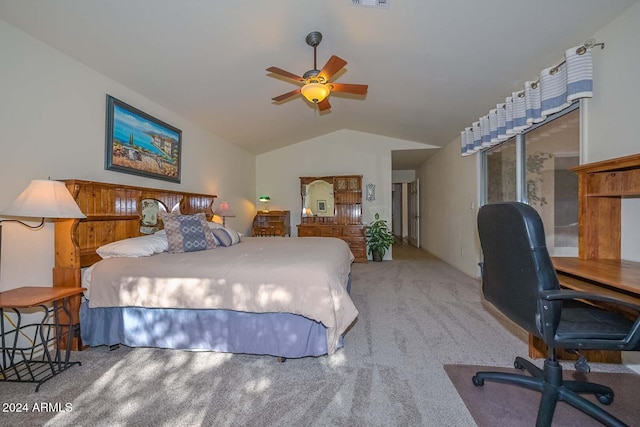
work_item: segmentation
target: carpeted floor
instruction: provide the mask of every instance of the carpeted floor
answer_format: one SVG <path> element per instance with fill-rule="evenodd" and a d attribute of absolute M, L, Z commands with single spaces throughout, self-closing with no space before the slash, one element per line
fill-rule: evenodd
<path fill-rule="evenodd" d="M 210 426 L 475 426 L 476 422 L 444 369 L 445 364 L 485 365 L 511 367 L 515 356 L 527 354 L 526 335 L 483 303 L 477 282 L 424 252 L 404 247 L 394 251 L 395 261 L 353 265 L 352 297 L 361 315 L 345 337 L 345 347 L 332 356 L 289 360 L 282 364 L 271 357 L 149 349 L 122 348 L 111 352 L 102 347 L 73 354 L 73 360 L 82 361 L 82 366 L 75 366 L 44 384 L 36 394 L 32 384 L 0 383 L 0 401 L 6 409 L 10 403 L 25 403 L 29 413 L 4 412 L 0 416 L 0 425 L 23 426 Z M 42 404 L 71 404 L 68 412 L 33 412 L 33 406 Z M 591 365 L 594 371 L 631 372 L 626 367 L 613 365 Z M 618 394 L 639 395 L 637 390 L 617 390 Z"/>

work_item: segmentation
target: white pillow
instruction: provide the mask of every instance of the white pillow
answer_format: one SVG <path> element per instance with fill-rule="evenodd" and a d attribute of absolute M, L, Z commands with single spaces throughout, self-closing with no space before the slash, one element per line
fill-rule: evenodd
<path fill-rule="evenodd" d="M 240 242 L 241 241 L 241 237 L 240 233 L 235 230 L 228 227 L 225 227 L 225 229 L 231 236 L 232 240 L 232 244 L 236 244 Z"/>
<path fill-rule="evenodd" d="M 236 231 L 230 228 L 220 226 L 222 227 L 212 227 L 212 233 L 217 245 L 220 246 L 227 247 L 241 242 L 241 235 Z"/>
<path fill-rule="evenodd" d="M 155 234 L 126 239 L 110 243 L 99 247 L 96 251 L 103 259 L 115 257 L 139 257 L 148 256 L 159 253 L 168 251 L 168 242 L 165 234 L 159 232 Z"/>

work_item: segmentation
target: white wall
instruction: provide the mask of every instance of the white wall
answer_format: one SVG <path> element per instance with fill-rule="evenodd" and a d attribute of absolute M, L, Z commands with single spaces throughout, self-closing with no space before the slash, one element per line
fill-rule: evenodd
<path fill-rule="evenodd" d="M 255 210 L 255 156 L 207 132 L 175 114 L 0 20 L 0 98 L 0 183 L 0 211 L 10 204 L 29 183 L 31 179 L 42 178 L 62 179 L 73 178 L 212 194 L 230 202 L 237 216 L 226 220 L 228 225 L 245 232 L 249 229 Z M 172 183 L 104 170 L 106 93 L 114 96 L 182 130 L 182 165 L 181 184 Z M 0 291 L 26 285 L 51 286 L 54 259 L 52 223 L 36 233 L 14 223 L 4 223 L 3 228 Z"/>
<path fill-rule="evenodd" d="M 415 170 L 392 170 L 392 183 L 409 183 L 415 181 L 416 175 Z"/>
<path fill-rule="evenodd" d="M 594 68 L 594 98 L 587 101 L 583 112 L 583 126 L 581 136 L 583 147 L 583 163 L 640 153 L 640 144 L 637 137 L 637 118 L 640 101 L 640 86 L 637 82 L 640 71 L 640 57 L 637 45 L 640 38 L 640 2 L 593 35 L 596 40 L 605 43 L 605 50 L 593 50 Z M 425 249 L 474 278 L 480 274 L 476 265 L 480 258 L 480 248 L 476 230 L 475 216 L 478 212 L 470 209 L 471 203 L 477 202 L 479 189 L 476 179 L 479 174 L 479 156 L 460 157 L 460 139 L 456 138 L 427 161 L 417 172 L 422 182 L 421 200 L 425 205 L 422 210 L 421 238 Z M 622 258 L 640 262 L 640 199 L 623 200 Z M 636 352 L 623 354 L 624 363 L 640 371 L 640 354 Z M 487 108 L 497 101 L 487 100 Z M 540 64 L 541 69 L 550 64 Z"/>
<path fill-rule="evenodd" d="M 421 182 L 420 193 L 421 226 L 420 231 L 421 247 L 472 277 L 479 277 L 478 265 L 480 258 L 480 247 L 476 229 L 476 219 L 478 204 L 478 186 L 477 182 L 479 163 L 479 156 L 460 156 L 460 139 L 458 138 L 428 159 L 416 173 Z"/>
<path fill-rule="evenodd" d="M 291 210 L 292 235 L 297 235 L 297 226 L 300 222 L 302 201 L 300 193 L 299 176 L 319 176 L 359 174 L 363 175 L 363 187 L 372 182 L 376 187 L 375 192 L 376 199 L 372 201 L 363 200 L 363 220 L 366 225 L 373 220 L 376 212 L 391 225 L 391 199 L 392 189 L 391 150 L 433 148 L 422 144 L 349 130 L 340 130 L 335 132 L 256 156 L 256 195 L 265 194 L 271 197 L 270 209 Z M 385 259 L 391 259 L 391 250 L 385 254 Z"/>
<path fill-rule="evenodd" d="M 583 113 L 583 127 L 581 137 L 583 141 L 583 163 L 638 153 L 640 148 L 636 132 L 638 108 L 640 104 L 640 86 L 637 81 L 640 70 L 640 57 L 637 53 L 637 44 L 640 39 L 640 2 L 592 36 L 599 42 L 605 42 L 605 49 L 596 48 L 593 52 L 594 68 L 594 98 L 587 101 Z M 422 211 L 421 238 L 424 248 L 469 275 L 476 277 L 479 273 L 476 264 L 480 258 L 480 249 L 476 231 L 475 216 L 477 212 L 479 164 L 477 155 L 460 157 L 460 138 L 458 137 L 428 160 L 416 173 L 422 182 Z M 623 201 L 623 237 L 622 254 L 625 259 L 640 261 L 640 222 L 636 220 L 640 215 L 640 199 Z M 497 100 L 487 100 L 487 109 L 493 104 Z M 469 208 L 475 203 L 475 213 Z M 540 64 L 541 69 L 550 64 Z"/>
<path fill-rule="evenodd" d="M 605 49 L 594 51 L 594 98 L 589 100 L 587 107 L 586 140 L 583 163 L 593 162 L 633 154 L 640 153 L 640 141 L 638 137 L 638 115 L 640 111 L 640 85 L 638 81 L 640 74 L 640 55 L 637 50 L 640 39 L 640 2 L 595 34 L 594 38 L 605 43 Z M 627 199 L 622 202 L 623 207 L 622 218 L 622 258 L 640 262 L 640 199 Z"/>

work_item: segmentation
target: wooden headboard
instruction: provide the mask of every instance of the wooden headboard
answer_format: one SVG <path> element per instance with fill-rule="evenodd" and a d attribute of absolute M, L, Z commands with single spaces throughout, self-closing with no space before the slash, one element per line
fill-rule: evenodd
<path fill-rule="evenodd" d="M 161 202 L 170 212 L 175 206 L 179 206 L 179 211 L 184 214 L 205 213 L 209 221 L 212 217 L 212 207 L 216 196 L 176 191 L 71 179 L 63 180 L 87 219 L 56 220 L 55 225 L 55 265 L 53 271 L 53 287 L 81 287 L 81 268 L 89 266 L 102 259 L 96 254 L 96 249 L 102 245 L 127 238 L 140 236 L 141 214 L 141 199 L 155 199 Z"/>

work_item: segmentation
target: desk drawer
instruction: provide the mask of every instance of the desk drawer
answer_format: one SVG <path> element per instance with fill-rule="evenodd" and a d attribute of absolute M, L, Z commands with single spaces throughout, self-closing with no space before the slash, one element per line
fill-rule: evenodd
<path fill-rule="evenodd" d="M 268 226 L 264 227 L 252 227 L 252 235 L 257 237 L 260 236 L 285 236 L 285 232 L 283 226 Z"/>
<path fill-rule="evenodd" d="M 601 172 L 599 173 L 593 173 L 588 175 L 587 180 L 587 195 L 619 195 L 622 188 L 622 182 L 623 174 L 620 172 Z"/>

